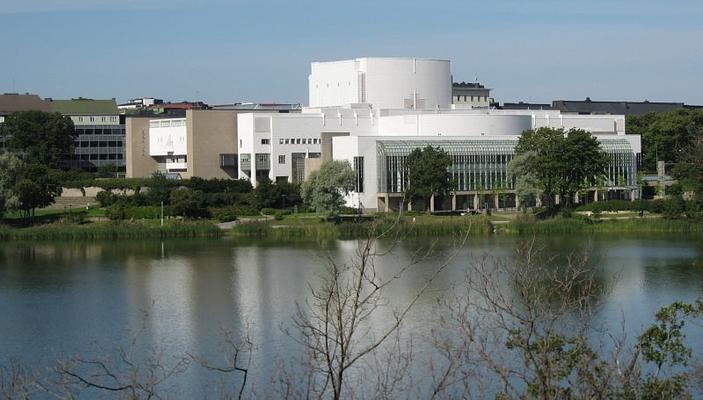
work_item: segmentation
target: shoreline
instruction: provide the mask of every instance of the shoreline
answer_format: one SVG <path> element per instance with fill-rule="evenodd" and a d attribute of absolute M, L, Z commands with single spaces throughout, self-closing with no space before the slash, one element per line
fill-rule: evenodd
<path fill-rule="evenodd" d="M 557 218 L 541 221 L 521 216 L 511 220 L 485 216 L 443 217 L 422 215 L 418 216 L 403 216 L 399 221 L 396 217 L 382 216 L 371 222 L 323 222 L 318 218 L 290 218 L 279 221 L 273 220 L 234 224 L 231 228 L 222 229 L 213 221 L 193 221 L 169 220 L 162 228 L 158 220 L 92 222 L 82 224 L 59 222 L 20 228 L 0 224 L 0 241 L 39 240 L 43 241 L 62 240 L 148 239 L 183 238 L 263 238 L 277 240 L 314 240 L 355 239 L 366 238 L 372 228 L 377 232 L 387 232 L 387 237 L 404 237 L 413 238 L 462 236 L 469 230 L 469 236 L 503 235 L 598 234 L 703 234 L 703 223 L 695 220 L 654 218 L 612 219 L 597 220 L 585 217 Z"/>

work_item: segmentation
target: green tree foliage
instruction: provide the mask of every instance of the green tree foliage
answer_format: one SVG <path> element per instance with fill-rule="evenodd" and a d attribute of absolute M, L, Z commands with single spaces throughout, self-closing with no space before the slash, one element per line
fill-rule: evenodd
<path fill-rule="evenodd" d="M 640 134 L 642 138 L 642 169 L 649 171 L 656 171 L 656 161 L 660 160 L 670 163 L 677 163 L 685 157 L 691 145 L 699 138 L 703 137 L 703 110 L 687 109 L 682 109 L 673 111 L 661 113 L 652 112 L 641 116 L 627 116 L 627 130 L 629 134 Z"/>
<path fill-rule="evenodd" d="M 273 208 L 279 199 L 278 200 L 279 195 L 276 189 L 276 185 L 267 177 L 259 180 L 255 189 L 254 190 L 254 195 L 256 203 L 257 208 L 261 209 L 264 208 Z"/>
<path fill-rule="evenodd" d="M 427 146 L 422 149 L 416 149 L 411 152 L 407 159 L 408 173 L 408 179 L 406 191 L 406 196 L 410 201 L 421 200 L 428 200 L 434 195 L 444 196 L 451 190 L 452 186 L 448 169 L 451 164 L 451 159 L 444 149 Z"/>
<path fill-rule="evenodd" d="M 259 181 L 254 191 L 254 195 L 257 208 L 261 209 L 268 208 L 277 208 L 277 209 L 293 207 L 302 204 L 299 185 L 287 182 L 279 182 L 273 183 L 267 178 Z"/>
<path fill-rule="evenodd" d="M 0 219 L 6 210 L 19 209 L 19 199 L 15 189 L 18 180 L 24 167 L 24 163 L 17 156 L 8 153 L 0 155 Z"/>
<path fill-rule="evenodd" d="M 344 204 L 344 196 L 353 189 L 356 181 L 356 176 L 348 161 L 331 160 L 323 163 L 319 171 L 312 173 L 308 179 L 304 182 L 301 188 L 301 192 L 303 200 L 307 206 L 316 211 L 332 214 L 338 213 L 341 208 Z"/>
<path fill-rule="evenodd" d="M 17 209 L 24 212 L 26 216 L 32 216 L 36 208 L 42 208 L 53 204 L 55 197 L 60 196 L 62 189 L 60 181 L 52 170 L 43 165 L 35 164 L 27 164 L 22 169 L 14 188 L 18 201 Z"/>
<path fill-rule="evenodd" d="M 196 217 L 201 215 L 203 211 L 202 204 L 202 192 L 184 188 L 172 190 L 170 196 L 170 206 L 173 214 L 185 217 Z"/>
<path fill-rule="evenodd" d="M 539 183 L 538 177 L 530 169 L 534 163 L 533 158 L 537 154 L 532 151 L 527 151 L 523 153 L 516 155 L 512 160 L 508 166 L 508 177 L 515 180 L 515 191 L 522 205 L 525 206 L 529 204 L 535 203 L 537 199 L 541 199 L 543 192 Z"/>
<path fill-rule="evenodd" d="M 517 180 L 523 179 L 534 184 L 541 190 L 547 207 L 552 208 L 555 195 L 559 195 L 565 205 L 570 205 L 576 192 L 587 187 L 591 187 L 597 184 L 598 180 L 604 173 L 608 163 L 607 155 L 602 151 L 596 138 L 588 132 L 578 129 L 572 129 L 567 132 L 562 129 L 546 128 L 525 131 L 519 139 L 516 150 L 517 165 L 508 166 Z"/>
<path fill-rule="evenodd" d="M 4 123 L 0 125 L 0 135 L 6 136 L 7 146 L 10 151 L 19 155 L 28 163 L 36 163 L 44 165 L 50 168 L 64 168 L 66 157 L 72 152 L 74 140 L 77 136 L 73 123 L 69 117 L 65 117 L 58 113 L 50 113 L 39 111 L 19 111 L 6 116 Z"/>
<path fill-rule="evenodd" d="M 233 179 L 220 179 L 216 178 L 210 179 L 205 179 L 197 177 L 192 177 L 188 183 L 188 187 L 194 190 L 198 190 L 207 193 L 248 193 L 252 192 L 253 188 L 250 181 L 243 179 L 231 180 Z"/>
<path fill-rule="evenodd" d="M 158 205 L 162 202 L 169 205 L 171 188 L 175 185 L 163 173 L 156 171 L 158 172 L 153 173 L 147 184 L 149 189 L 146 195 L 150 204 L 154 205 Z"/>
<path fill-rule="evenodd" d="M 703 199 L 703 135 L 701 135 L 693 143 L 673 168 L 672 175 L 678 179 L 684 190 L 690 190 L 695 191 L 699 200 Z"/>

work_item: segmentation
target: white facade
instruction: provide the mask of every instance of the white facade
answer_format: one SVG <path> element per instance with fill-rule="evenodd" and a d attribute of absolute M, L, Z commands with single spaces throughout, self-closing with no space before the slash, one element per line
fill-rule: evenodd
<path fill-rule="evenodd" d="M 422 109 L 451 108 L 452 98 L 450 64 L 448 60 L 441 60 L 414 58 L 360 58 L 351 60 L 312 63 L 309 79 L 309 107 L 335 107 L 353 104 L 371 104 L 374 108 L 409 109 Z"/>
<path fill-rule="evenodd" d="M 151 120 L 149 126 L 149 155 L 157 160 L 159 164 L 159 169 L 163 172 L 182 172 L 187 171 L 187 139 L 186 118 L 177 118 L 175 119 L 161 119 Z"/>
<path fill-rule="evenodd" d="M 618 170 L 608 172 L 612 177 L 622 172 L 631 183 L 636 172 L 636 159 L 641 151 L 640 136 L 625 134 L 625 118 L 621 115 L 563 115 L 557 110 L 522 110 L 458 109 L 452 106 L 452 85 L 448 61 L 405 58 L 363 58 L 335 62 L 313 63 L 309 79 L 310 105 L 299 114 L 265 113 L 239 114 L 238 129 L 239 177 L 250 179 L 254 185 L 265 176 L 274 181 L 283 180 L 298 182 L 302 181 L 301 160 L 323 156 L 348 161 L 357 171 L 358 180 L 364 189 L 347 197 L 348 206 L 376 210 L 379 199 L 380 184 L 388 172 L 378 170 L 384 161 L 378 158 L 384 144 L 411 147 L 426 142 L 463 147 L 467 152 L 500 145 L 502 153 L 490 153 L 501 158 L 501 180 L 506 183 L 506 165 L 519 137 L 525 130 L 543 127 L 586 130 L 594 135 L 620 159 L 616 162 Z M 476 181 L 465 180 L 464 191 L 476 190 Z M 466 163 L 460 168 L 469 168 Z"/>

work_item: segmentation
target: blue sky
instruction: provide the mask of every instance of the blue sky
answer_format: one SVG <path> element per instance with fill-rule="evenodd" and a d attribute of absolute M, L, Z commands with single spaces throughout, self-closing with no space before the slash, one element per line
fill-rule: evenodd
<path fill-rule="evenodd" d="M 703 1 L 601 1 L 441 1 L 387 0 L 342 2 L 338 1 L 138 0 L 0 0 L 0 92 L 29 92 L 55 98 L 83 97 L 124 99 L 149 95 L 174 101 L 200 99 L 212 104 L 240 101 L 307 103 L 307 79 L 310 62 L 367 56 L 410 56 L 450 58 L 455 81 L 477 79 L 493 89 L 493 96 L 500 101 L 547 102 L 556 99 L 581 99 L 677 101 L 703 105 Z"/>

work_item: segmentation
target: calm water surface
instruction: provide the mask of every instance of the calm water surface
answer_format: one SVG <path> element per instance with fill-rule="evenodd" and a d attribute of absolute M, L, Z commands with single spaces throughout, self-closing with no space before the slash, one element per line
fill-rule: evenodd
<path fill-rule="evenodd" d="M 357 245 L 355 241 L 340 241 L 323 244 L 235 242 L 230 239 L 209 240 L 127 241 L 79 243 L 4 243 L 0 248 L 0 360 L 16 358 L 37 368 L 50 366 L 55 360 L 77 354 L 99 354 L 126 343 L 130 333 L 143 329 L 141 336 L 146 345 L 161 348 L 169 355 L 196 354 L 216 359 L 221 347 L 223 329 L 241 334 L 247 327 L 256 344 L 254 386 L 265 392 L 277 360 L 299 354 L 300 349 L 280 331 L 290 324 L 297 302 L 304 302 L 311 285 L 315 286 L 320 273 L 324 270 L 324 256 L 328 254 L 341 261 L 351 260 Z M 550 251 L 565 254 L 585 246 L 592 250 L 591 262 L 603 282 L 613 286 L 604 298 L 604 307 L 598 316 L 605 324 L 619 327 L 624 315 L 628 333 L 635 335 L 652 320 L 652 315 L 658 308 L 675 300 L 692 301 L 703 295 L 703 239 L 678 236 L 578 236 L 569 238 L 551 237 L 539 239 Z M 519 238 L 492 236 L 470 239 L 423 297 L 405 324 L 405 331 L 418 338 L 424 338 L 437 322 L 436 300 L 456 288 L 463 278 L 468 265 L 481 255 L 510 256 Z M 402 280 L 390 287 L 388 297 L 392 304 L 402 305 L 411 299 L 435 266 L 454 251 L 451 245 L 440 246 L 434 255 L 418 265 Z M 178 381 L 179 395 L 197 397 L 210 393 L 208 387 L 221 378 L 197 368 L 191 368 Z M 401 243 L 392 254 L 378 261 L 378 269 L 390 271 L 410 261 L 417 248 L 428 242 L 407 240 Z M 692 344 L 703 343 L 703 334 L 698 331 L 691 335 Z M 420 353 L 430 349 L 424 340 L 414 340 Z M 385 316 L 379 314 L 377 324 L 383 325 Z"/>

